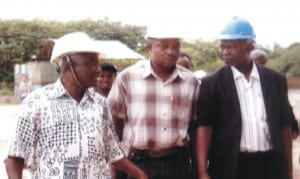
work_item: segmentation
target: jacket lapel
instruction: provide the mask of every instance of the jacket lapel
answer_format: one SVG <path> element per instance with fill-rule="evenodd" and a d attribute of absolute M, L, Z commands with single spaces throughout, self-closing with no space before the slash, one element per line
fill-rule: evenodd
<path fill-rule="evenodd" d="M 269 81 L 271 80 L 267 80 L 267 77 L 266 72 L 263 67 L 257 66 L 258 72 L 260 77 L 260 81 L 263 95 L 264 102 L 267 115 L 267 119 L 269 115 L 270 117 L 270 106 L 272 101 L 270 99 L 270 93 L 269 89 L 271 85 L 270 83 L 269 85 Z"/>
<path fill-rule="evenodd" d="M 226 89 L 226 93 L 227 93 L 229 99 L 233 101 L 233 105 L 237 110 L 239 114 L 237 114 L 241 117 L 240 107 L 239 100 L 237 93 L 237 91 L 234 80 L 232 71 L 231 70 L 230 66 L 226 66 L 224 69 L 224 73 L 223 75 L 224 79 L 223 81 L 224 89 Z"/>

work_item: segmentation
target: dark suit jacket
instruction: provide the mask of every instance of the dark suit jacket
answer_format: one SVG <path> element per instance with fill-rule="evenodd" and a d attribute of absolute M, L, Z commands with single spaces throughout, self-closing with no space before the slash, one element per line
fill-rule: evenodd
<path fill-rule="evenodd" d="M 288 106 L 290 113 L 289 111 L 290 120 L 291 130 L 292 132 L 297 134 L 298 136 L 299 134 L 299 129 L 298 122 L 294 114 L 292 106 L 289 104 L 288 105 L 290 106 Z"/>
<path fill-rule="evenodd" d="M 238 164 L 238 157 L 240 149 L 241 129 L 241 112 L 237 92 L 234 81 L 232 72 L 229 66 L 225 66 L 214 73 L 204 78 L 201 83 L 198 104 L 198 117 L 197 126 L 211 126 L 213 130 L 211 143 L 209 153 L 209 172 L 212 178 L 213 179 L 235 179 L 236 177 Z M 283 156 L 283 142 L 281 136 L 281 129 L 289 125 L 287 102 L 287 87 L 286 78 L 282 75 L 272 70 L 262 67 L 258 67 L 262 90 L 266 109 L 268 126 L 270 130 L 271 141 L 278 154 L 278 160 L 284 164 L 285 164 Z"/>

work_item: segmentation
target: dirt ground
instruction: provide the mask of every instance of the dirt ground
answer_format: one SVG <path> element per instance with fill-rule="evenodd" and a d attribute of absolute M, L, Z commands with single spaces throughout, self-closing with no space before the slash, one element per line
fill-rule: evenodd
<path fill-rule="evenodd" d="M 293 141 L 293 176 L 294 178 L 292 179 L 300 179 L 300 167 L 299 162 L 300 146 L 300 137 L 299 137 Z"/>
<path fill-rule="evenodd" d="M 2 120 L 0 127 L 0 177 L 1 179 L 5 179 L 7 178 L 4 165 L 2 161 L 3 161 L 6 154 L 7 148 L 8 139 L 14 126 L 16 122 L 16 114 L 19 108 L 19 105 L 0 105 L 0 120 Z M 293 140 L 293 173 L 294 179 L 300 179 L 300 166 L 299 162 L 300 148 L 300 137 L 296 138 L 298 139 Z M 292 105 L 297 119 L 300 120 L 300 89 L 296 89 L 298 90 L 289 90 L 289 97 L 291 105 Z M 25 170 L 23 179 L 28 179 L 28 172 L 26 171 Z"/>
<path fill-rule="evenodd" d="M 293 140 L 293 179 L 300 179 L 300 157 L 300 138 L 298 135 L 298 138 Z M 297 120 L 298 118 L 298 122 L 300 125 L 300 89 L 296 89 L 298 90 L 289 90 L 289 98 L 290 102 L 293 107 L 293 110 Z"/>

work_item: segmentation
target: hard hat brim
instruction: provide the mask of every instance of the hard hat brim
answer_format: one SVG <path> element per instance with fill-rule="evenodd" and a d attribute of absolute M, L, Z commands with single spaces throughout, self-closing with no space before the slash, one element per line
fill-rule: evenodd
<path fill-rule="evenodd" d="M 248 40 L 246 39 L 254 40 L 255 38 L 255 36 L 240 36 L 226 35 L 221 35 L 217 38 L 220 40 Z"/>

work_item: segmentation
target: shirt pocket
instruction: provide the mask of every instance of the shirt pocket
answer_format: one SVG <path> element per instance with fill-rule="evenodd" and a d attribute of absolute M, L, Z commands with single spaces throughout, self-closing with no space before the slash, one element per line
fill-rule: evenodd
<path fill-rule="evenodd" d="M 54 146 L 62 146 L 62 145 L 66 146 L 77 143 L 77 133 L 78 129 L 77 114 L 75 110 L 75 106 L 74 108 L 71 103 L 52 103 L 49 108 L 48 113 L 47 119 L 43 121 L 41 129 L 41 135 L 40 142 L 45 146 L 53 147 Z"/>

